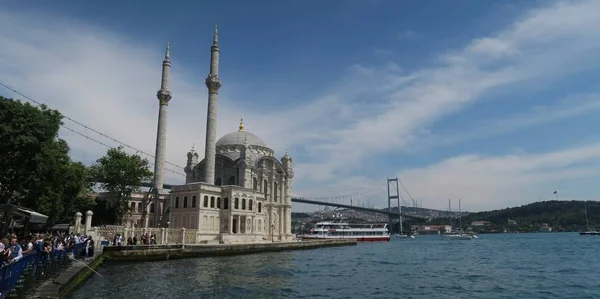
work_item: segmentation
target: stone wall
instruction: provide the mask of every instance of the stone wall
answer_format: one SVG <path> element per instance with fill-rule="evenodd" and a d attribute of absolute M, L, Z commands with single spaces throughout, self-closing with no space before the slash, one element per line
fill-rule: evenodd
<path fill-rule="evenodd" d="M 350 246 L 358 244 L 355 239 L 339 239 L 337 240 L 323 240 L 267 243 L 243 244 L 194 245 L 168 245 L 146 246 L 121 246 L 105 247 L 103 253 L 108 259 L 115 260 L 130 260 L 134 261 L 159 260 L 164 260 L 180 258 L 219 256 L 259 253 L 264 252 L 275 252 L 291 250 L 301 250 L 325 247 Z"/>

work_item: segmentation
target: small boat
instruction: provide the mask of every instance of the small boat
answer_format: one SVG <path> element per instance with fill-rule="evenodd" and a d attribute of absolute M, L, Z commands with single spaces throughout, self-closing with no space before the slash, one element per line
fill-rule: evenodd
<path fill-rule="evenodd" d="M 414 236 L 413 235 L 403 234 L 396 234 L 395 236 L 402 239 L 414 239 Z"/>
<path fill-rule="evenodd" d="M 586 202 L 584 202 L 585 216 L 586 222 L 586 226 L 587 230 L 578 234 L 583 235 L 600 235 L 600 232 L 599 232 L 595 230 L 590 230 L 587 213 L 587 206 Z"/>
<path fill-rule="evenodd" d="M 390 235 L 388 231 L 387 224 L 351 224 L 343 222 L 328 222 L 320 222 L 316 223 L 314 229 L 312 229 L 310 234 L 302 235 L 297 237 L 303 240 L 328 239 L 355 239 L 359 242 L 376 241 L 390 241 Z"/>
<path fill-rule="evenodd" d="M 465 233 L 461 233 L 457 232 L 458 233 L 452 233 L 443 235 L 441 236 L 445 239 L 454 240 L 470 240 L 474 238 L 474 236 L 470 234 Z"/>
<path fill-rule="evenodd" d="M 475 239 L 478 237 L 473 233 L 466 233 L 462 231 L 462 226 L 461 213 L 460 215 L 461 209 L 461 199 L 459 199 L 459 229 L 458 231 L 454 231 L 446 234 L 442 234 L 442 238 L 444 239 L 453 240 L 470 240 Z"/>

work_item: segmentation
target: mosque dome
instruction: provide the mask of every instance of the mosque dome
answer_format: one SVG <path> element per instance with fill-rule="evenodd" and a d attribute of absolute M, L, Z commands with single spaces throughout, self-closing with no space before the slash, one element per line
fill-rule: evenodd
<path fill-rule="evenodd" d="M 245 139 L 250 146 L 258 146 L 268 148 L 267 146 L 259 137 L 252 133 L 244 131 L 237 131 L 226 134 L 222 137 L 216 142 L 216 146 L 218 147 L 222 146 L 243 145 Z"/>
<path fill-rule="evenodd" d="M 273 150 L 268 147 L 264 141 L 254 134 L 244 130 L 243 120 L 239 126 L 239 130 L 234 132 L 229 133 L 220 138 L 216 143 L 217 153 L 224 155 L 235 161 L 239 158 L 245 142 L 253 149 L 247 153 L 251 158 L 251 159 L 256 161 L 258 159 L 265 156 L 273 156 L 274 154 Z"/>

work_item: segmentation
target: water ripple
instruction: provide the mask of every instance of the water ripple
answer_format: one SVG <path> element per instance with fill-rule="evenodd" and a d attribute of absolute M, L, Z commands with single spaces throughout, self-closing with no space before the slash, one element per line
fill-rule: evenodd
<path fill-rule="evenodd" d="M 108 263 L 98 270 L 104 277 L 93 276 L 70 298 L 132 298 L 142 296 L 146 298 L 481 298 L 485 299 L 514 298 L 600 298 L 600 284 L 594 279 L 600 264 L 596 257 L 598 238 L 568 234 L 551 234 L 485 235 L 474 241 L 445 241 L 436 236 L 419 236 L 415 239 L 378 243 L 360 244 L 356 246 L 278 253 L 141 263 Z"/>

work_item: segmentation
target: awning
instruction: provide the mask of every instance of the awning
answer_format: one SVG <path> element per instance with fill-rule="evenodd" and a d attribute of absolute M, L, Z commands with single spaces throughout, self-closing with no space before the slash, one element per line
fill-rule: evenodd
<path fill-rule="evenodd" d="M 27 217 L 29 218 L 28 221 L 30 223 L 46 223 L 48 218 L 48 216 L 42 214 L 37 212 L 20 207 L 16 207 L 14 211 Z"/>

